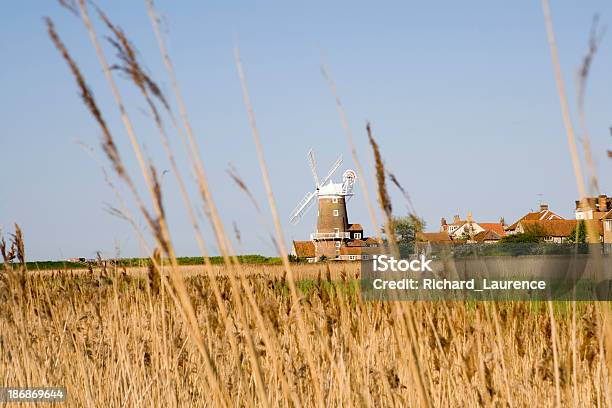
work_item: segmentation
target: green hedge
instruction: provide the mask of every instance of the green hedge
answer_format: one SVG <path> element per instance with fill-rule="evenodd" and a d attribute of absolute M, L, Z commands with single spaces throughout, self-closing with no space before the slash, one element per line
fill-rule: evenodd
<path fill-rule="evenodd" d="M 50 261 L 37 261 L 35 262 L 27 262 L 26 265 L 29 270 L 54 270 L 77 269 L 88 268 L 88 262 Z M 254 254 L 248 255 L 239 255 L 238 258 L 242 264 L 281 264 L 281 259 L 277 257 L 270 257 Z M 117 267 L 135 267 L 148 265 L 149 258 L 124 258 L 116 261 Z M 179 265 L 200 265 L 204 264 L 204 257 L 178 257 L 177 261 Z M 214 256 L 210 258 L 212 264 L 223 264 L 223 258 L 220 256 Z M 112 261 L 107 260 L 109 267 Z M 94 262 L 92 266 L 97 266 Z"/>

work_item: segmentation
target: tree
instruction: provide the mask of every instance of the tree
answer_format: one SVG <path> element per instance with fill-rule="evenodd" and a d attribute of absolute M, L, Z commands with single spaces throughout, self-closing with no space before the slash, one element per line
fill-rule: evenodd
<path fill-rule="evenodd" d="M 517 234 L 512 234 L 504 236 L 499 240 L 499 244 L 506 244 L 510 243 L 514 244 L 519 243 L 537 243 L 541 241 L 540 237 L 527 233 L 515 233 Z"/>
<path fill-rule="evenodd" d="M 399 249 L 401 253 L 408 253 L 412 252 L 416 238 L 417 233 L 422 232 L 425 227 L 425 223 L 423 219 L 413 215 L 398 217 L 393 217 L 392 221 L 395 238 Z M 386 245 L 388 240 L 385 237 L 384 241 Z M 385 233 L 384 225 L 382 228 L 383 234 Z"/>
<path fill-rule="evenodd" d="M 459 236 L 459 240 L 466 241 L 468 241 L 472 239 L 473 237 L 473 230 L 471 226 L 469 226 L 465 228 L 464 229 L 460 237 Z"/>
<path fill-rule="evenodd" d="M 584 220 L 580 220 L 577 226 L 571 232 L 567 239 L 567 242 L 572 243 L 586 243 L 586 224 Z"/>

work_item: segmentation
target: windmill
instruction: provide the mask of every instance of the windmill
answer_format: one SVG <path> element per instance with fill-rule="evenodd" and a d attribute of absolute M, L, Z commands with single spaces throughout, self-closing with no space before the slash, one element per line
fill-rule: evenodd
<path fill-rule="evenodd" d="M 346 202 L 353 196 L 356 177 L 355 171 L 349 169 L 343 173 L 342 182 L 336 183 L 332 181 L 332 177 L 343 163 L 341 155 L 332 166 L 325 177 L 321 180 L 318 175 L 316 167 L 316 162 L 313 151 L 309 150 L 307 158 L 312 173 L 315 189 L 308 193 L 304 197 L 297 205 L 290 215 L 290 223 L 294 225 L 298 223 L 316 200 L 318 204 L 317 225 L 316 232 L 310 235 L 311 240 L 315 242 L 317 253 L 322 253 L 323 248 L 327 248 L 338 254 L 340 248 L 345 245 L 346 241 L 351 238 L 346 207 Z M 360 238 L 363 231 L 359 231 Z"/>

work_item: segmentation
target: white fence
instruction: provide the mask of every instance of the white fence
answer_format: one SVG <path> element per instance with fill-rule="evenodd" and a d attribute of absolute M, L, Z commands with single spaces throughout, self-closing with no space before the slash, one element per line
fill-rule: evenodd
<path fill-rule="evenodd" d="M 312 240 L 333 239 L 350 239 L 350 232 L 334 232 L 330 233 L 311 233 L 310 235 L 310 239 Z"/>

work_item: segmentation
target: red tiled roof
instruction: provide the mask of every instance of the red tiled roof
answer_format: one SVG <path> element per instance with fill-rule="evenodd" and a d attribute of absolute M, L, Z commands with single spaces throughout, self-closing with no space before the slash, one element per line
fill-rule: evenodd
<path fill-rule="evenodd" d="M 452 240 L 449 235 L 445 232 L 421 232 L 417 233 L 417 240 L 421 241 L 432 242 L 448 242 L 452 241 Z"/>
<path fill-rule="evenodd" d="M 501 239 L 501 237 L 496 231 L 490 230 L 486 230 L 478 233 L 472 239 L 476 242 L 482 242 L 494 240 L 497 241 Z M 478 224 L 481 225 L 483 224 Z"/>
<path fill-rule="evenodd" d="M 501 237 L 505 236 L 506 234 L 504 230 L 503 225 L 499 223 L 476 223 L 480 226 L 485 230 L 489 230 L 494 232 L 500 236 Z"/>
<path fill-rule="evenodd" d="M 377 244 L 381 243 L 376 239 L 371 237 L 368 237 L 363 240 L 369 245 Z"/>
<path fill-rule="evenodd" d="M 366 241 L 359 239 L 354 239 L 352 240 L 348 240 L 346 244 L 347 246 L 354 247 L 365 247 L 368 245 Z"/>
<path fill-rule="evenodd" d="M 363 226 L 362 228 L 361 224 L 349 224 L 348 232 L 349 231 L 363 231 Z"/>
<path fill-rule="evenodd" d="M 519 222 L 523 221 L 552 220 L 564 220 L 564 218 L 549 210 L 545 209 L 546 210 L 541 210 L 537 212 L 531 212 L 527 214 L 510 226 L 508 228 L 509 230 L 513 230 L 517 228 Z"/>
<path fill-rule="evenodd" d="M 315 247 L 313 241 L 293 241 L 294 248 L 297 256 L 301 258 L 310 258 L 315 257 Z"/>
<path fill-rule="evenodd" d="M 361 255 L 362 253 L 362 247 L 347 247 L 345 246 L 340 248 L 340 254 L 343 255 Z"/>
<path fill-rule="evenodd" d="M 548 236 L 557 237 L 568 237 L 577 225 L 578 221 L 576 220 L 552 219 L 554 220 L 524 220 L 520 222 L 524 230 L 528 229 L 532 226 L 538 226 L 542 227 Z"/>

